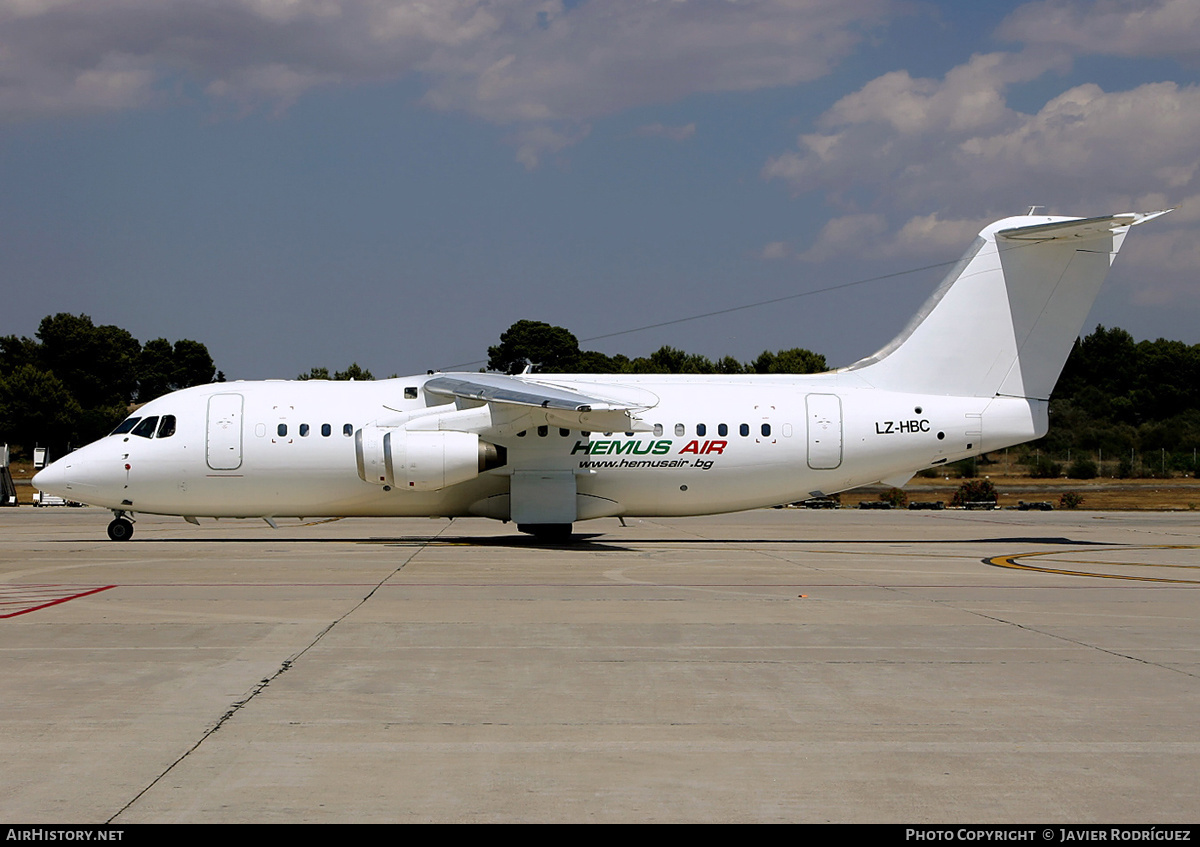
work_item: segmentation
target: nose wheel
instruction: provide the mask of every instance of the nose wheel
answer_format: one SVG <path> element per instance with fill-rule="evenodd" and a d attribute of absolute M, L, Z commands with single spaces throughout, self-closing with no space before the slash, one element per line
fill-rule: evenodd
<path fill-rule="evenodd" d="M 108 537 L 114 541 L 126 541 L 130 539 L 133 533 L 133 523 L 129 520 L 123 517 L 117 517 L 108 525 L 107 529 Z"/>

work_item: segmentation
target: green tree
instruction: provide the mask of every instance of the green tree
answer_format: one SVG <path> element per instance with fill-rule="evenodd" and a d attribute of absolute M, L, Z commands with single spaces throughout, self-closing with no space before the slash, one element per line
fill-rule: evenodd
<path fill-rule="evenodd" d="M 951 506 L 961 506 L 967 503 L 991 501 L 995 503 L 998 499 L 998 493 L 993 483 L 989 480 L 973 479 L 960 485 L 952 497 Z"/>
<path fill-rule="evenodd" d="M 184 338 L 172 344 L 160 337 L 143 346 L 125 329 L 109 325 L 96 326 L 89 316 L 60 313 L 42 319 L 35 339 L 13 336 L 0 337 L 0 375 L 9 387 L 0 404 L 0 420 L 5 421 L 0 437 L 27 447 L 52 440 L 75 443 L 91 441 L 106 434 L 127 412 L 134 399 L 145 402 L 172 390 L 213 381 L 216 370 L 204 344 Z M 35 397 L 17 396 L 30 390 L 43 392 Z M 51 412 L 56 403 L 62 414 Z"/>
<path fill-rule="evenodd" d="M 744 365 L 735 358 L 727 355 L 720 360 L 715 365 L 715 372 L 721 374 L 734 375 L 754 372 L 750 366 Z"/>
<path fill-rule="evenodd" d="M 355 380 L 356 381 L 372 381 L 375 379 L 373 375 L 370 371 L 359 366 L 357 362 L 354 362 L 344 371 L 335 372 L 333 379 L 341 381 Z"/>
<path fill-rule="evenodd" d="M 546 373 L 564 373 L 577 372 L 580 355 L 579 345 L 576 336 L 566 329 L 538 321 L 519 320 L 501 335 L 499 344 L 488 348 L 488 369 L 509 374 L 521 373 L 528 364 L 533 364 L 536 370 Z"/>
<path fill-rule="evenodd" d="M 327 367 L 317 367 L 311 368 L 308 374 L 301 374 L 296 378 L 301 381 L 314 380 L 326 380 L 345 381 L 349 380 L 362 381 L 371 381 L 375 379 L 372 373 L 354 362 L 344 371 L 337 371 L 331 377 Z"/>
<path fill-rule="evenodd" d="M 173 346 L 164 338 L 158 338 L 147 342 L 142 348 L 139 358 L 139 375 L 138 398 L 141 402 L 146 402 L 169 392 L 174 381 Z"/>
<path fill-rule="evenodd" d="M 171 388 L 175 390 L 212 383 L 216 373 L 215 365 L 205 345 L 191 339 L 180 339 L 175 342 L 172 351 L 173 368 Z"/>
<path fill-rule="evenodd" d="M 634 373 L 663 374 L 707 374 L 715 372 L 715 366 L 706 356 L 695 354 L 690 354 L 683 350 L 665 345 L 646 357 L 640 357 L 630 362 L 630 370 Z"/>
<path fill-rule="evenodd" d="M 138 382 L 137 375 L 141 345 L 128 331 L 112 325 L 95 326 L 89 316 L 60 313 L 43 319 L 36 334 L 41 342 L 39 358 L 43 369 L 50 371 L 61 381 L 84 409 L 130 403 L 136 395 Z"/>
<path fill-rule="evenodd" d="M 39 342 L 27 337 L 10 336 L 0 337 L 0 374 L 10 374 L 23 365 L 41 365 Z"/>
<path fill-rule="evenodd" d="M 820 373 L 829 370 L 824 356 L 803 348 L 793 348 L 773 353 L 765 350 L 751 365 L 754 373 L 764 374 L 769 373 L 802 374 Z"/>
<path fill-rule="evenodd" d="M 1073 460 L 1066 473 L 1067 477 L 1074 479 L 1093 479 L 1097 477 L 1098 473 L 1098 469 L 1096 463 L 1089 458 L 1081 457 Z"/>
<path fill-rule="evenodd" d="M 53 455 L 62 455 L 67 445 L 79 441 L 78 429 L 83 410 L 62 381 L 52 373 L 30 364 L 23 364 L 7 375 L 0 375 L 0 433 L 30 451 L 37 444 L 50 447 Z"/>
<path fill-rule="evenodd" d="M 213 382 L 216 374 L 214 363 L 205 345 L 189 339 L 181 339 L 172 344 L 163 337 L 146 342 L 142 348 L 138 365 L 138 402 L 146 402 L 171 391 Z"/>
<path fill-rule="evenodd" d="M 598 351 L 581 351 L 577 359 L 575 372 L 592 374 L 599 373 L 620 373 L 625 371 L 629 363 L 628 358 L 621 355 L 610 357 Z"/>

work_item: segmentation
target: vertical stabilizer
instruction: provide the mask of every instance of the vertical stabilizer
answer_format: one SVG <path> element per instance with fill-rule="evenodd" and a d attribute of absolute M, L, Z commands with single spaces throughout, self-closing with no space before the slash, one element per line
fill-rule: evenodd
<path fill-rule="evenodd" d="M 987 397 L 1002 395 L 1047 400 L 1129 228 L 1167 212 L 1121 214 L 1095 218 L 1023 216 L 1004 219 L 986 227 L 904 331 L 877 353 L 848 367 L 878 388 L 916 393 Z"/>

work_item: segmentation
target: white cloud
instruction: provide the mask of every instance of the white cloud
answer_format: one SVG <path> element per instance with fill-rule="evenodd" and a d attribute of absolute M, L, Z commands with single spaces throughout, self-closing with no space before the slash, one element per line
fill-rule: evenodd
<path fill-rule="evenodd" d="M 923 133 L 936 129 L 951 132 L 970 132 L 983 130 L 1012 121 L 1016 114 L 1006 106 L 1003 91 L 1008 85 L 1037 78 L 1058 61 L 1029 55 L 1006 53 L 975 54 L 968 62 L 950 70 L 942 80 L 912 78 L 905 70 L 888 73 L 870 82 L 860 90 L 840 99 L 820 120 L 823 126 L 837 126 L 869 122 L 885 123 L 901 134 Z"/>
<path fill-rule="evenodd" d="M 884 249 L 885 254 L 899 253 L 910 254 L 928 253 L 949 254 L 965 248 L 990 221 L 989 217 L 972 219 L 944 219 L 935 213 L 910 218 L 900 228 Z"/>
<path fill-rule="evenodd" d="M 1193 0 L 1090 0 L 1086 2 L 1055 0 L 1046 0 L 1021 6 L 1001 25 L 997 33 L 1000 37 L 1033 45 L 1060 47 L 1075 53 L 1148 57 L 1172 57 L 1194 65 L 1200 60 L 1200 5 Z"/>
<path fill-rule="evenodd" d="M 745 91 L 813 80 L 827 73 L 858 41 L 864 28 L 880 21 L 890 8 L 887 0 L 679 0 L 675 2 L 647 2 L 643 0 L 591 0 L 568 10 L 557 4 L 529 4 L 492 38 L 475 45 L 471 54 L 441 50 L 426 66 L 436 77 L 428 98 L 436 107 L 462 109 L 498 122 L 528 117 L 584 120 L 630 107 L 670 101 L 698 92 Z M 541 15 L 541 25 L 534 25 L 534 6 Z"/>
<path fill-rule="evenodd" d="M 516 136 L 536 134 L 530 127 L 545 124 L 548 147 L 519 140 L 521 160 L 529 163 L 564 139 L 583 137 L 587 121 L 633 107 L 668 102 L 696 93 L 752 90 L 800 83 L 822 77 L 858 43 L 864 33 L 884 20 L 896 0 L 589 0 L 568 5 L 558 0 L 69 0 L 0 0 L 0 121 L 49 115 L 128 109 L 171 98 L 183 79 L 215 101 L 230 101 L 242 108 L 283 108 L 313 87 L 393 79 L 417 73 L 426 86 L 425 103 L 433 108 L 466 112 L 497 124 L 521 126 Z"/>
<path fill-rule="evenodd" d="M 758 257 L 761 259 L 771 261 L 789 258 L 793 255 L 790 247 L 787 242 L 779 241 L 767 243 L 759 252 Z"/>
<path fill-rule="evenodd" d="M 1019 53 L 977 56 L 938 79 L 914 79 L 902 71 L 884 75 L 838 101 L 818 121 L 819 132 L 801 134 L 796 148 L 769 159 L 762 172 L 764 178 L 781 180 L 797 194 L 819 191 L 848 213 L 832 222 L 801 255 L 818 261 L 840 255 L 880 255 L 884 252 L 942 255 L 965 243 L 990 219 L 1023 212 L 1030 204 L 1044 204 L 1048 213 L 1088 215 L 1168 207 L 1200 193 L 1200 86 L 1163 82 L 1142 84 L 1125 91 L 1107 91 L 1092 83 L 1071 87 L 1029 114 L 1011 107 L 1005 94 L 1011 84 L 1034 78 L 1054 64 Z M 1200 219 L 1200 203 L 1192 203 L 1170 220 L 1154 241 L 1176 251 L 1171 255 L 1143 253 L 1143 266 L 1174 274 L 1183 273 L 1195 257 L 1195 222 Z M 858 209 L 869 203 L 869 215 Z"/>
<path fill-rule="evenodd" d="M 1024 117 L 1008 106 L 1003 93 L 1009 84 L 1035 79 L 1055 64 L 1051 60 L 1017 54 L 998 53 L 972 56 L 968 62 L 949 71 L 943 79 L 914 78 L 904 71 L 891 72 L 871 81 L 862 88 L 840 99 L 817 121 L 822 132 L 802 134 L 797 149 L 770 159 L 762 171 L 765 178 L 784 180 L 796 194 L 818 189 L 836 194 L 858 184 L 888 185 L 901 205 L 922 201 L 922 186 L 943 183 L 962 140 L 999 134 L 1021 125 Z"/>
<path fill-rule="evenodd" d="M 590 131 L 590 125 L 577 126 L 565 131 L 551 126 L 534 124 L 530 126 L 523 127 L 509 139 L 517 145 L 517 159 L 528 171 L 537 168 L 542 158 L 549 154 L 556 153 L 582 140 Z"/>
<path fill-rule="evenodd" d="M 911 217 L 897 229 L 890 226 L 886 217 L 881 214 L 868 213 L 846 215 L 832 218 L 824 225 L 811 246 L 798 254 L 789 245 L 779 242 L 773 243 L 781 257 L 794 255 L 803 261 L 817 263 L 838 259 L 849 255 L 866 259 L 894 259 L 898 256 L 953 255 L 963 250 L 990 219 L 942 219 L 936 214 Z M 767 258 L 765 249 L 762 257 Z"/>
<path fill-rule="evenodd" d="M 846 255 L 872 256 L 877 254 L 875 245 L 878 239 L 886 233 L 888 226 L 886 218 L 878 214 L 853 214 L 830 219 L 822 228 L 813 246 L 798 255 L 801 260 L 811 262 L 820 262 Z"/>
<path fill-rule="evenodd" d="M 1200 194 L 1200 87 L 1167 82 L 1147 83 L 1122 91 L 1107 91 L 1097 84 L 1077 85 L 1052 98 L 1031 114 L 1012 107 L 1008 95 L 1011 86 L 1039 79 L 1050 70 L 1067 70 L 1079 54 L 1175 58 L 1195 65 L 1200 57 L 1200 5 L 1192 0 L 1101 0 L 1089 3 L 1049 0 L 1021 5 L 999 26 L 998 37 L 1022 43 L 1021 51 L 977 55 L 939 78 L 915 78 L 903 69 L 880 76 L 835 103 L 793 148 L 767 160 L 761 176 L 786 183 L 796 196 L 819 190 L 833 206 L 846 210 L 841 226 L 886 217 L 894 234 L 868 242 L 885 250 L 940 252 L 968 239 L 987 219 L 1020 212 L 1035 202 L 1058 214 L 1100 214 L 1122 210 L 1163 208 Z M 1134 239 L 1173 248 L 1172 256 L 1145 254 L 1151 266 L 1179 274 L 1194 260 L 1194 251 L 1179 233 L 1195 234 L 1194 223 L 1200 220 L 1200 203 L 1188 203 L 1154 239 Z M 855 249 L 854 240 L 824 230 L 804 255 L 820 258 Z M 871 215 L 857 211 L 869 203 Z"/>

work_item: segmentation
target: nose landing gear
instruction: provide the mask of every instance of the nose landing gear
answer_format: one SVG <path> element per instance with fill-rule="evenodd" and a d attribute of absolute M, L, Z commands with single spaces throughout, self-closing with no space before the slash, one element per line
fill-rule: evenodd
<path fill-rule="evenodd" d="M 114 510 L 114 520 L 108 525 L 107 529 L 108 537 L 114 541 L 126 541 L 130 539 L 133 533 L 133 522 L 125 517 L 125 512 L 121 510 Z"/>

